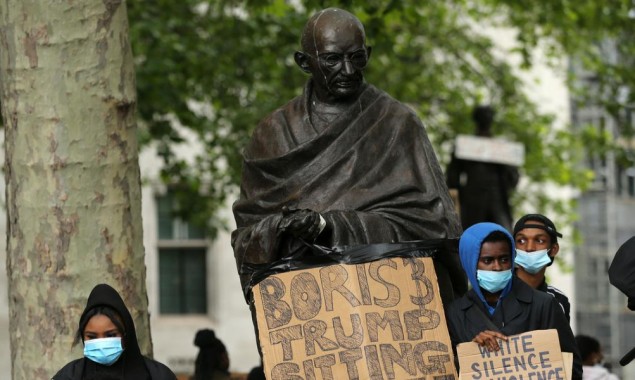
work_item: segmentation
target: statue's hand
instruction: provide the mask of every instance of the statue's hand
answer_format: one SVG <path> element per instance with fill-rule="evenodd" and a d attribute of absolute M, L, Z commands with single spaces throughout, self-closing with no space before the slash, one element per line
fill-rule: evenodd
<path fill-rule="evenodd" d="M 283 218 L 279 226 L 280 230 L 297 238 L 301 238 L 309 242 L 313 242 L 317 237 L 321 230 L 319 213 L 315 211 L 307 209 L 295 210 L 290 210 L 283 206 Z"/>

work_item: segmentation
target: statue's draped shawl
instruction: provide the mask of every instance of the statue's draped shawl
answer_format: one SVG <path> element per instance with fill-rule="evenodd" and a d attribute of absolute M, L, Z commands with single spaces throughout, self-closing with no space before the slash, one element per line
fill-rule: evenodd
<path fill-rule="evenodd" d="M 271 114 L 259 124 L 245 150 L 240 199 L 232 206 L 238 228 L 232 233 L 232 242 L 243 286 L 246 279 L 242 272 L 243 263 L 256 264 L 269 263 L 303 248 L 298 241 L 281 235 L 277 227 L 282 218 L 282 208 L 315 210 L 320 213 L 332 228 L 318 239 L 320 243 L 330 247 L 444 238 L 459 238 L 461 230 L 439 165 L 422 123 L 412 110 L 371 85 L 366 85 L 358 100 L 322 131 L 317 131 L 311 122 L 308 111 L 311 87 L 309 82 L 303 94 Z"/>

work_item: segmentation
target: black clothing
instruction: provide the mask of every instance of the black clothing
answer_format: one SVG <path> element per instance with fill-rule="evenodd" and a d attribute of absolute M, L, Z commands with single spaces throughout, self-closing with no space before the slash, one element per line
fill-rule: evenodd
<path fill-rule="evenodd" d="M 534 289 L 519 279 L 514 277 L 510 293 L 506 295 L 489 320 L 498 328 L 498 331 L 506 335 L 514 335 L 535 330 L 557 329 L 559 337 L 561 350 L 565 352 L 572 352 L 574 356 L 573 363 L 573 380 L 582 380 L 582 361 L 571 329 L 554 297 Z M 472 288 L 466 295 L 450 304 L 446 315 L 452 344 L 455 350 L 458 344 L 471 341 L 477 335 L 484 330 L 493 330 L 485 318 L 489 313 Z"/>
<path fill-rule="evenodd" d="M 556 288 L 547 284 L 544 280 L 536 289 L 551 295 L 557 300 L 561 307 L 568 321 L 570 321 L 570 303 L 567 296 L 563 292 Z"/>
<path fill-rule="evenodd" d="M 246 380 L 266 380 L 266 375 L 265 377 L 264 369 L 262 365 L 260 365 L 260 366 L 252 368 L 249 373 Z"/>
<path fill-rule="evenodd" d="M 614 257 L 609 268 L 608 273 L 610 283 L 618 289 L 628 297 L 628 306 L 630 310 L 635 310 L 635 236 L 629 239 L 619 248 Z"/>
<path fill-rule="evenodd" d="M 119 359 L 110 366 L 101 365 L 86 358 L 77 359 L 67 364 L 54 376 L 52 380 L 81 380 L 97 378 L 101 376 L 105 378 L 115 378 L 125 380 L 176 380 L 176 376 L 164 365 L 151 359 L 144 357 L 141 353 L 138 343 L 133 319 L 121 297 L 115 289 L 106 284 L 98 284 L 91 292 L 88 298 L 86 306 L 81 316 L 79 329 L 82 329 L 81 322 L 90 310 L 100 306 L 107 306 L 115 310 L 120 317 L 124 328 L 122 342 L 124 350 Z"/>
<path fill-rule="evenodd" d="M 611 263 L 608 272 L 609 282 L 627 296 L 627 307 L 631 310 L 635 311 L 635 235 L 620 246 Z M 635 353 L 635 348 L 632 348 L 620 361 L 621 366 L 625 366 L 633 360 Z"/>
<path fill-rule="evenodd" d="M 82 376 L 86 369 L 86 364 L 93 365 L 94 363 L 84 357 L 73 361 L 64 366 L 51 380 L 82 380 L 87 378 Z M 144 365 L 147 371 L 147 375 L 143 375 L 146 377 L 141 377 L 140 380 L 144 379 L 159 380 L 174 380 L 177 378 L 170 369 L 161 363 L 146 357 L 143 357 Z"/>

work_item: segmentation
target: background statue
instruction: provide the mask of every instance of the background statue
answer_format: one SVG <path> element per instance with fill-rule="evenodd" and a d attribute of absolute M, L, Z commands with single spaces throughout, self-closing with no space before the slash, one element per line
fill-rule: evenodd
<path fill-rule="evenodd" d="M 457 189 L 460 208 L 460 216 L 463 229 L 480 222 L 491 222 L 501 225 L 510 230 L 512 226 L 512 210 L 509 200 L 510 192 L 518 185 L 519 173 L 516 167 L 497 163 L 460 159 L 454 155 L 447 169 L 447 184 L 450 189 Z M 494 108 L 488 106 L 476 106 L 472 114 L 476 127 L 476 135 L 482 137 L 492 137 L 491 128 L 495 114 Z"/>
<path fill-rule="evenodd" d="M 328 8 L 309 18 L 301 38 L 302 51 L 294 53 L 295 62 L 306 73 L 311 75 L 302 94 L 267 116 L 259 124 L 245 150 L 240 199 L 232 206 L 238 228 L 232 233 L 232 243 L 243 287 L 249 287 L 251 268 L 297 254 L 312 255 L 309 246 L 313 243 L 328 247 L 397 242 L 427 239 L 458 239 L 461 231 L 440 167 L 423 125 L 411 109 L 364 81 L 363 73 L 371 55 L 371 47 L 366 45 L 364 26 L 353 14 L 340 9 Z M 448 300 L 466 291 L 466 280 L 459 263 L 455 245 L 435 262 L 443 298 Z"/>

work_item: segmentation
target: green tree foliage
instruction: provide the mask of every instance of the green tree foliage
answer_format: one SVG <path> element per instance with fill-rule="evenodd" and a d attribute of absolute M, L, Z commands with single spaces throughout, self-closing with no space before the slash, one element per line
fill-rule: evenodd
<path fill-rule="evenodd" d="M 496 132 L 526 145 L 526 163 L 522 172 L 534 183 L 548 182 L 582 188 L 588 184 L 592 175 L 577 165 L 581 158 L 580 141 L 572 131 L 553 128 L 553 115 L 541 114 L 524 92 L 517 70 L 510 65 L 508 57 L 495 54 L 493 40 L 481 31 L 486 26 L 512 27 L 518 30 L 515 54 L 525 68 L 532 67 L 535 48 L 542 47 L 554 59 L 578 53 L 582 64 L 601 74 L 605 93 L 633 83 L 633 70 L 603 62 L 596 43 L 605 38 L 620 38 L 632 28 L 633 19 L 628 16 L 633 6 L 630 0 L 596 1 L 539 0 L 419 1 L 411 0 L 321 1 L 247 0 L 207 1 L 193 0 L 144 2 L 132 0 L 128 3 L 133 49 L 137 62 L 138 108 L 144 127 L 144 140 L 157 144 L 165 162 L 162 178 L 176 189 L 182 212 L 215 230 L 223 224 L 214 215 L 240 181 L 241 149 L 260 119 L 301 92 L 307 78 L 293 62 L 293 52 L 299 49 L 299 38 L 305 22 L 314 11 L 330 6 L 342 7 L 356 14 L 365 25 L 369 44 L 373 46 L 371 61 L 366 73 L 367 80 L 415 109 L 425 122 L 442 161 L 448 161 L 450 140 L 458 133 L 471 133 L 473 128 L 470 112 L 475 103 L 492 103 L 498 110 Z M 193 131 L 204 148 L 192 166 L 176 157 L 173 150 L 182 139 L 174 124 Z M 552 207 L 568 216 L 572 206 L 541 192 L 531 194 L 520 189 L 516 202 L 529 201 L 534 209 Z M 633 38 L 623 46 L 625 55 L 633 57 Z"/>
<path fill-rule="evenodd" d="M 586 125 L 579 131 L 587 153 L 603 158 L 609 149 L 615 152 L 621 167 L 631 167 L 635 162 L 633 139 L 635 110 L 635 44 L 635 2 L 631 0 L 585 1 L 556 1 L 542 0 L 533 2 L 509 0 L 488 0 L 489 5 L 502 5 L 510 18 L 509 23 L 518 27 L 521 31 L 522 52 L 526 65 L 530 65 L 529 52 L 540 44 L 553 56 L 570 55 L 573 70 L 569 72 L 570 89 L 574 98 L 573 107 L 597 107 L 614 121 L 614 130 L 606 130 L 605 125 L 606 117 L 595 125 Z"/>

